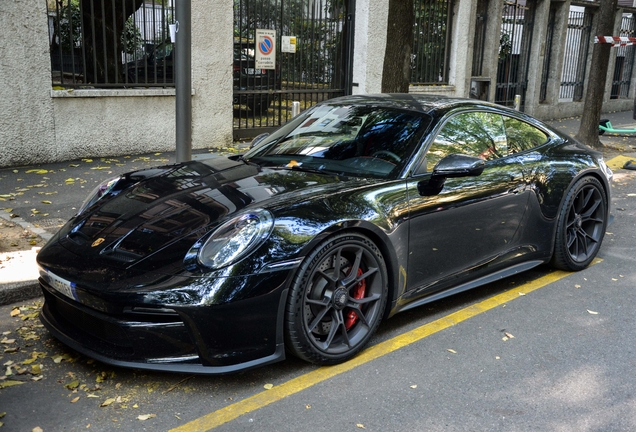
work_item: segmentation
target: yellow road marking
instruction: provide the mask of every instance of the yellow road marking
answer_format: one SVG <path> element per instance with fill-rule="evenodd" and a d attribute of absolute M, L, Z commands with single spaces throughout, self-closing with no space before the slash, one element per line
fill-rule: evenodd
<path fill-rule="evenodd" d="M 261 408 L 336 376 L 397 350 L 482 313 L 502 305 L 555 282 L 571 274 L 563 271 L 554 271 L 547 275 L 470 306 L 366 349 L 353 359 L 338 365 L 320 368 L 250 397 L 208 414 L 171 430 L 170 432 L 196 432 L 207 431 L 231 421 L 243 415 Z M 597 258 L 592 264 L 603 261 Z"/>
<path fill-rule="evenodd" d="M 631 160 L 636 160 L 636 158 L 624 156 L 620 155 L 621 156 L 617 156 L 606 162 L 607 165 L 614 171 L 623 167 L 625 163 Z"/>

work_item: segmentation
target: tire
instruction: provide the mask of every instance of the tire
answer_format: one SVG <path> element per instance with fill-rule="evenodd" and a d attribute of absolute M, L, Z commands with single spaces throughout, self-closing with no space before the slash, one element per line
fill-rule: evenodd
<path fill-rule="evenodd" d="M 328 365 L 344 362 L 357 354 L 367 343 L 376 330 L 382 319 L 387 301 L 387 272 L 384 258 L 375 244 L 365 236 L 355 233 L 342 233 L 325 241 L 306 257 L 297 274 L 291 288 L 286 307 L 285 335 L 287 348 L 293 355 L 315 364 Z"/>
<path fill-rule="evenodd" d="M 599 250 L 606 230 L 608 215 L 608 206 L 606 194 L 600 182 L 594 177 L 588 176 L 579 179 L 568 192 L 558 216 L 558 222 L 555 239 L 555 245 L 551 265 L 556 268 L 568 271 L 579 271 L 588 266 L 596 256 Z"/>

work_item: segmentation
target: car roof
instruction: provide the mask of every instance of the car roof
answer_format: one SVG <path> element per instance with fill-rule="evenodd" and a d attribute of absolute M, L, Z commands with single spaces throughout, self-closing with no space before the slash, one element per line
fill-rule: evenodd
<path fill-rule="evenodd" d="M 431 115 L 435 113 L 446 112 L 453 109 L 462 107 L 487 108 L 493 108 L 499 110 L 506 111 L 503 107 L 479 100 L 462 98 L 456 98 L 439 95 L 429 95 L 398 93 L 390 94 L 371 94 L 346 96 L 332 99 L 326 102 L 329 104 L 362 104 L 388 108 L 405 109 L 421 112 Z"/>

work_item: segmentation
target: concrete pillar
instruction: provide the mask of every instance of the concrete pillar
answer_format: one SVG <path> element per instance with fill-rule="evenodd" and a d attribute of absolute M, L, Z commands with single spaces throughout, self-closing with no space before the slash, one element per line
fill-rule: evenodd
<path fill-rule="evenodd" d="M 388 2 L 383 0 L 356 0 L 356 6 L 353 72 L 353 83 L 352 94 L 381 93 L 383 63 L 386 46 L 387 23 L 388 13 Z"/>
<path fill-rule="evenodd" d="M 452 34 L 451 36 L 452 44 L 450 48 L 449 65 L 449 84 L 455 86 L 455 95 L 459 97 L 468 97 L 470 92 L 470 83 L 472 71 L 472 62 L 476 21 L 477 0 L 456 2 L 453 13 L 453 23 L 451 27 Z"/>
<path fill-rule="evenodd" d="M 490 86 L 488 100 L 494 101 L 496 90 L 497 73 L 499 53 L 501 33 L 502 23 L 502 17 L 504 2 L 497 0 L 490 0 L 487 13 L 487 27 L 485 41 L 485 46 L 483 64 L 483 75 L 490 78 Z"/>
<path fill-rule="evenodd" d="M 542 75 L 544 63 L 549 57 L 549 53 L 546 53 L 546 38 L 549 30 L 550 0 L 538 0 L 535 5 L 535 12 L 533 30 L 533 42 L 529 59 L 529 64 L 527 78 L 528 85 L 526 90 L 525 105 L 524 112 L 533 115 L 539 103 L 540 98 Z"/>

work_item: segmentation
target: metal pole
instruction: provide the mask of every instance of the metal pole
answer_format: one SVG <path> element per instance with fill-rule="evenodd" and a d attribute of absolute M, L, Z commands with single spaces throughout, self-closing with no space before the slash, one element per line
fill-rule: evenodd
<path fill-rule="evenodd" d="M 176 162 L 184 162 L 192 159 L 192 113 L 191 90 L 191 0 L 175 0 L 175 12 L 177 20 L 174 73 L 175 77 L 176 105 Z"/>

